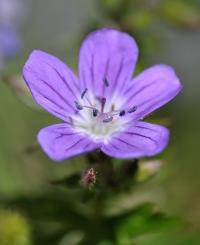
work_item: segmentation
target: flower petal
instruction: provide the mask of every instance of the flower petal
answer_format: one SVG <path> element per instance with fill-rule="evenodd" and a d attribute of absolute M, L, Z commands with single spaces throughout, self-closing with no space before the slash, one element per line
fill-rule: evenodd
<path fill-rule="evenodd" d="M 103 152 L 110 156 L 118 158 L 131 158 L 147 156 L 152 156 L 157 154 L 161 152 L 165 148 L 168 143 L 169 135 L 169 130 L 161 126 L 156 125 L 144 122 L 136 122 L 130 127 L 125 131 L 115 135 L 113 137 L 108 144 L 105 144 L 101 149 Z"/>
<path fill-rule="evenodd" d="M 141 74 L 134 78 L 129 87 L 125 90 L 124 95 L 126 99 L 126 103 L 125 103 L 124 107 L 129 108 L 136 106 L 137 108 L 136 112 L 132 114 L 136 120 L 142 118 L 163 105 L 173 99 L 180 91 L 182 87 L 179 80 L 174 71 L 170 66 L 164 65 L 156 65 L 142 72 Z"/>
<path fill-rule="evenodd" d="M 54 125 L 41 129 L 38 135 L 38 140 L 45 153 L 49 156 L 52 160 L 59 161 L 66 159 L 97 149 L 99 145 L 95 143 L 89 138 L 85 135 L 77 132 L 72 129 L 74 128 L 69 127 L 67 124 L 63 123 L 64 124 L 60 124 Z"/>
<path fill-rule="evenodd" d="M 90 34 L 83 43 L 80 50 L 79 65 L 79 73 L 82 89 L 88 88 L 94 95 L 102 97 L 106 97 L 107 95 L 111 95 L 116 91 L 121 91 L 121 89 L 124 85 L 126 81 L 130 79 L 134 70 L 138 55 L 138 50 L 137 45 L 135 41 L 132 37 L 125 33 L 116 30 L 110 29 L 101 29 Z"/>
<path fill-rule="evenodd" d="M 51 55 L 41 51 L 33 51 L 30 56 L 23 69 L 23 76 L 30 90 L 35 101 L 49 112 L 58 117 L 62 119 L 66 119 L 67 115 L 74 112 L 74 101 L 79 93 L 77 79 L 71 70 L 62 62 L 58 59 Z"/>

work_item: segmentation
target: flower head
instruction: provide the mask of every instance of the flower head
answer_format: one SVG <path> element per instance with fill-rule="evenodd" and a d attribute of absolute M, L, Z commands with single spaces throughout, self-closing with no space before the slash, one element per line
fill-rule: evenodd
<path fill-rule="evenodd" d="M 5 67 L 4 66 L 6 61 L 15 57 L 20 52 L 21 48 L 21 44 L 20 31 L 19 33 L 20 26 L 22 19 L 24 19 L 26 7 L 25 6 L 27 5 L 26 0 L 0 0 L 0 70 Z"/>
<path fill-rule="evenodd" d="M 63 120 L 63 123 L 50 126 L 41 130 L 38 135 L 38 140 L 46 154 L 54 160 L 63 160 L 85 152 L 89 152 L 98 148 L 106 154 L 113 157 L 122 158 L 130 158 L 146 156 L 151 156 L 160 153 L 166 146 L 168 142 L 169 133 L 166 128 L 141 121 L 142 118 L 171 100 L 178 94 L 181 89 L 181 85 L 173 69 L 166 65 L 156 65 L 144 71 L 133 79 L 132 76 L 138 56 L 138 50 L 137 45 L 133 38 L 127 34 L 113 29 L 101 29 L 90 34 L 85 40 L 80 48 L 79 65 L 79 79 L 71 70 L 71 69 L 59 60 L 51 55 L 41 51 L 33 51 L 25 65 L 23 71 L 24 78 L 36 102 L 49 112 L 54 115 Z"/>
<path fill-rule="evenodd" d="M 16 56 L 20 49 L 20 38 L 16 29 L 8 25 L 0 25 L 0 57 L 3 61 L 4 58 L 4 60 L 12 58 Z"/>

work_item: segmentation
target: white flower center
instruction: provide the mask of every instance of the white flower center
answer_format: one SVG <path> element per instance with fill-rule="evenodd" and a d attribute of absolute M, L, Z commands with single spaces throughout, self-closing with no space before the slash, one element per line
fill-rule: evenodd
<path fill-rule="evenodd" d="M 75 101 L 75 107 L 77 110 L 74 116 L 71 117 L 71 122 L 76 131 L 87 134 L 95 140 L 98 141 L 102 141 L 107 142 L 112 135 L 118 132 L 123 131 L 126 126 L 127 128 L 128 119 L 125 115 L 133 112 L 137 109 L 135 106 L 129 109 L 130 110 L 125 110 L 121 109 L 122 104 L 124 104 L 124 100 L 118 96 L 112 96 L 108 101 L 105 97 L 98 98 L 94 97 L 86 88 L 83 92 L 79 101 Z"/>

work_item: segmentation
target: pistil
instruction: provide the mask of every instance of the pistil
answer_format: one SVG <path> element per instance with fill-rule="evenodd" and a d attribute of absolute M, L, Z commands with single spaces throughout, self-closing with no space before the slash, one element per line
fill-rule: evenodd
<path fill-rule="evenodd" d="M 106 99 L 107 98 L 104 97 L 100 98 L 101 106 L 101 113 L 103 113 L 105 107 Z"/>

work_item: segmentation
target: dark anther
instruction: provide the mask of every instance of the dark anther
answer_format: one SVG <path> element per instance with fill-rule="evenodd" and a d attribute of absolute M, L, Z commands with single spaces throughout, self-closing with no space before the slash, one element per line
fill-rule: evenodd
<path fill-rule="evenodd" d="M 138 109 L 136 108 L 138 107 L 134 106 L 128 110 L 128 113 L 131 113 L 136 111 Z"/>
<path fill-rule="evenodd" d="M 110 117 L 103 119 L 103 122 L 106 123 L 111 122 L 113 119 L 112 115 L 111 117 Z"/>
<path fill-rule="evenodd" d="M 119 114 L 119 116 L 124 116 L 126 112 L 124 111 L 126 110 L 121 110 Z"/>
<path fill-rule="evenodd" d="M 81 97 L 83 99 L 88 89 L 87 88 L 82 92 Z"/>
<path fill-rule="evenodd" d="M 75 105 L 77 109 L 78 110 L 82 110 L 83 109 L 83 105 L 82 107 L 77 101 L 74 101 Z"/>
<path fill-rule="evenodd" d="M 98 114 L 98 110 L 97 109 L 93 109 L 93 115 L 95 118 Z"/>
<path fill-rule="evenodd" d="M 108 82 L 107 78 L 104 78 L 104 82 L 107 87 L 109 86 L 109 82 Z"/>

